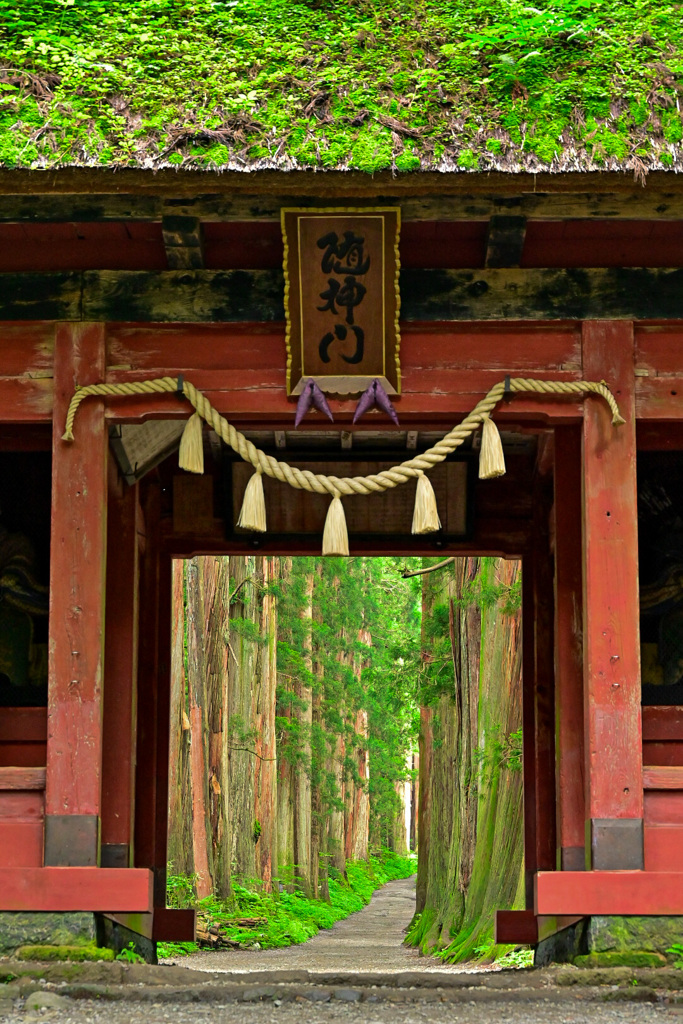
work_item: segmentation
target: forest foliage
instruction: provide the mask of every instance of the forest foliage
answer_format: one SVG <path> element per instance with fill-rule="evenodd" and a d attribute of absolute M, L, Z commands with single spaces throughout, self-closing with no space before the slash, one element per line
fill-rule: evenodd
<path fill-rule="evenodd" d="M 70 163 L 109 166 L 163 166 L 246 169 L 257 166 L 414 170 L 430 167 L 469 170 L 525 167 L 667 167 L 678 164 L 683 131 L 679 99 L 683 81 L 683 20 L 675 0 L 411 0 L 397 5 L 389 0 L 51 0 L 0 0 L 0 161 L 6 166 L 57 166 Z"/>
<path fill-rule="evenodd" d="M 377 885 L 415 870 L 407 849 L 418 850 L 417 912 L 409 939 L 423 949 L 457 961 L 493 954 L 493 911 L 518 905 L 522 878 L 520 565 L 499 559 L 295 558 L 257 555 L 195 558 L 175 565 L 170 796 L 170 905 L 197 905 L 209 942 L 211 926 L 225 944 L 273 946 L 299 942 L 365 904 Z"/>

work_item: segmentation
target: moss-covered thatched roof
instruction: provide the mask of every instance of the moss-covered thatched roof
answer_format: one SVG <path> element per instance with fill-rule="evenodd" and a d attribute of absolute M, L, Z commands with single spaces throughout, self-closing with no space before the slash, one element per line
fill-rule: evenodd
<path fill-rule="evenodd" d="M 638 178 L 651 169 L 683 168 L 680 94 L 683 89 L 683 18 L 680 3 L 667 0 L 363 0 L 0 0 L 0 166 L 33 168 L 71 166 L 159 168 L 167 166 L 235 170 L 315 168 L 345 170 L 541 171 L 632 170 Z"/>

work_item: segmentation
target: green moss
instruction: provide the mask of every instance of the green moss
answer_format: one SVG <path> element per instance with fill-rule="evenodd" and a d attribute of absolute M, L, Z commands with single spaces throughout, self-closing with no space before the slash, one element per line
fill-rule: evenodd
<path fill-rule="evenodd" d="M 111 961 L 115 959 L 114 951 L 110 949 L 97 947 L 93 945 L 86 946 L 48 945 L 26 945 L 19 948 L 15 955 L 18 960 L 33 961 L 71 961 L 75 962 L 94 961 Z"/>
<path fill-rule="evenodd" d="M 611 967 L 651 968 L 666 966 L 668 960 L 662 955 L 654 952 L 634 951 L 623 951 L 621 952 L 595 952 L 585 955 L 581 955 L 574 958 L 573 962 L 575 966 L 584 968 Z"/>
<path fill-rule="evenodd" d="M 408 0 L 397 7 L 393 0 L 121 0 L 0 0 L 0 160 L 6 166 L 56 166 L 62 163 L 159 166 L 244 167 L 247 163 L 409 171 L 436 164 L 468 170 L 496 166 L 512 169 L 531 159 L 547 164 L 566 153 L 572 167 L 633 160 L 637 150 L 645 166 L 671 162 L 682 133 L 676 93 L 683 71 L 683 24 L 676 0 L 591 0 L 547 0 L 531 6 L 516 0 Z"/>

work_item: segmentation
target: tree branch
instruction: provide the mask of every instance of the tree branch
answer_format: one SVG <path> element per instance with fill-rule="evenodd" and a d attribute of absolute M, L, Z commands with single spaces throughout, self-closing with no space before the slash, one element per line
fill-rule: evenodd
<path fill-rule="evenodd" d="M 268 758 L 264 757 L 253 750 L 249 748 L 230 745 L 228 745 L 229 749 L 238 751 L 242 751 L 250 753 L 258 758 L 263 761 L 276 761 L 278 758 Z"/>
<path fill-rule="evenodd" d="M 418 576 L 430 573 L 441 569 L 455 561 L 456 556 L 452 556 L 430 567 L 429 567 L 411 571 L 407 569 L 402 570 L 401 579 Z"/>

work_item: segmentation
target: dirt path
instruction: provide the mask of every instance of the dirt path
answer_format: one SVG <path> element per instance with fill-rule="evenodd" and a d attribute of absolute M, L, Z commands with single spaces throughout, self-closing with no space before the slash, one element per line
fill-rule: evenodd
<path fill-rule="evenodd" d="M 390 882 L 377 891 L 367 907 L 334 925 L 332 929 L 321 931 L 306 943 L 281 949 L 256 951 L 246 950 L 211 951 L 166 961 L 197 970 L 224 972 L 303 969 L 311 971 L 447 971 L 462 973 L 463 967 L 448 965 L 436 958 L 420 956 L 417 950 L 403 945 L 404 931 L 413 916 L 415 903 L 415 876 L 411 878 Z"/>

